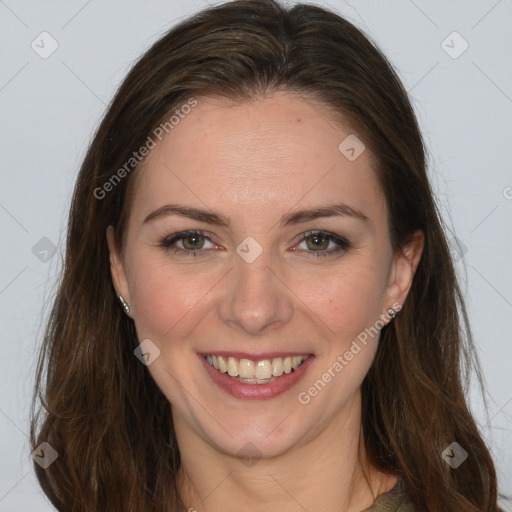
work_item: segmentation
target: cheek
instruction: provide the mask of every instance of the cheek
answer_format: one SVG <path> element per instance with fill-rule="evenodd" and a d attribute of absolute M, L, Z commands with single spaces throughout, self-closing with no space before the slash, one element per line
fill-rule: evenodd
<path fill-rule="evenodd" d="M 317 276 L 312 287 L 311 281 L 303 282 L 297 295 L 301 297 L 315 315 L 327 326 L 330 336 L 344 342 L 355 337 L 367 328 L 375 324 L 382 312 L 384 285 L 383 287 L 384 278 L 372 265 L 364 265 L 348 266 L 337 272 L 331 272 L 324 278 Z"/>
<path fill-rule="evenodd" d="M 335 397 L 334 403 L 345 402 L 358 389 L 372 364 L 377 346 L 382 325 L 381 318 L 383 303 L 383 284 L 384 276 L 371 266 L 354 266 L 353 268 L 326 282 L 324 299 L 319 299 L 317 306 L 323 321 L 330 328 L 328 343 L 324 343 L 326 353 L 321 353 L 322 359 L 315 379 L 335 383 L 330 389 Z M 328 394 L 324 397 L 327 401 Z"/>
<path fill-rule="evenodd" d="M 134 269 L 131 293 L 135 316 L 135 321 L 139 338 L 146 338 L 164 341 L 169 338 L 183 337 L 197 323 L 201 308 L 202 300 L 215 283 L 213 277 L 203 275 L 199 278 L 166 265 L 148 258 L 134 259 Z"/>

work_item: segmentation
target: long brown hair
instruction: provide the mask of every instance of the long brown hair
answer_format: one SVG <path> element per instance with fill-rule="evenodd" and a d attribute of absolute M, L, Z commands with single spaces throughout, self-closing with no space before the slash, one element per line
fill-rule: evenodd
<path fill-rule="evenodd" d="M 122 83 L 97 130 L 79 172 L 70 210 L 65 260 L 40 355 L 32 412 L 31 441 L 33 448 L 47 441 L 59 456 L 46 470 L 34 464 L 41 487 L 59 511 L 176 511 L 182 507 L 176 485 L 180 456 L 173 428 L 170 404 L 133 352 L 138 343 L 133 321 L 122 312 L 112 285 L 105 233 L 108 225 L 115 226 L 117 242 L 122 247 L 133 182 L 138 164 L 129 159 L 177 108 L 206 94 L 242 101 L 262 96 L 271 91 L 286 90 L 309 96 L 328 106 L 333 116 L 358 135 L 375 158 L 375 170 L 387 201 L 391 242 L 399 251 L 417 229 L 425 233 L 425 248 L 407 300 L 397 319 L 383 329 L 374 362 L 363 383 L 363 433 L 370 462 L 382 471 L 400 475 L 417 510 L 436 512 L 497 512 L 497 481 L 493 460 L 466 405 L 467 377 L 460 369 L 474 367 L 481 381 L 463 300 L 436 204 L 427 178 L 424 145 L 407 94 L 390 64 L 369 38 L 340 16 L 314 5 L 298 4 L 286 9 L 274 0 L 239 0 L 206 9 L 175 26 L 143 55 Z M 452 469 L 440 455 L 454 441 L 469 455 L 457 469 Z"/>

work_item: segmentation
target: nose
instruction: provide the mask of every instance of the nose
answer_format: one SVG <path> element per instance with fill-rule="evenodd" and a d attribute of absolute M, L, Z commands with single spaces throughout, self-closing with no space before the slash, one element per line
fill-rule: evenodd
<path fill-rule="evenodd" d="M 269 266 L 271 262 L 264 251 L 252 264 L 245 261 L 240 257 L 235 258 L 234 267 L 228 274 L 224 292 L 219 303 L 218 313 L 223 322 L 252 336 L 264 335 L 271 330 L 279 328 L 287 324 L 293 316 L 293 295 L 289 288 L 285 285 L 283 276 L 279 276 L 279 272 Z"/>

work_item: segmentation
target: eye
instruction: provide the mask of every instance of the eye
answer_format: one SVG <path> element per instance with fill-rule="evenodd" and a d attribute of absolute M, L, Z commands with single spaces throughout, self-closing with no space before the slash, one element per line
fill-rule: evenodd
<path fill-rule="evenodd" d="M 217 247 L 203 231 L 197 230 L 192 230 L 174 234 L 167 237 L 162 240 L 159 245 L 167 250 L 171 250 L 173 254 L 177 254 L 185 256 L 199 257 L 206 256 L 209 251 L 205 250 Z M 322 231 L 310 231 L 302 234 L 297 247 L 304 243 L 306 247 L 301 249 L 304 249 L 308 257 L 322 257 L 333 256 L 352 247 L 347 239 L 334 234 Z M 210 243 L 211 247 L 205 247 L 205 243 Z M 292 251 L 298 250 L 293 247 Z"/>
<path fill-rule="evenodd" d="M 197 257 L 196 251 L 200 254 L 204 252 L 205 246 L 205 241 L 208 241 L 214 248 L 215 246 L 207 236 L 206 236 L 204 232 L 197 230 L 192 230 L 174 234 L 165 238 L 160 242 L 160 246 L 170 250 L 175 254 L 181 254 L 185 256 L 190 256 Z M 181 247 L 176 245 L 181 243 Z"/>
<path fill-rule="evenodd" d="M 334 234 L 322 231 L 310 231 L 302 235 L 298 245 L 305 243 L 305 250 L 311 255 L 307 257 L 317 257 L 332 256 L 350 248 L 350 244 L 348 240 L 344 238 Z"/>

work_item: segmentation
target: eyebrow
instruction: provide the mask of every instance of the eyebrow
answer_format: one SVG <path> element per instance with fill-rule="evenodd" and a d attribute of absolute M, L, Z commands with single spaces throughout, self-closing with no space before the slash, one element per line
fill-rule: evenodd
<path fill-rule="evenodd" d="M 369 223 L 369 218 L 357 209 L 343 203 L 340 203 L 316 208 L 293 211 L 286 214 L 281 218 L 280 222 L 281 226 L 285 226 L 294 225 L 319 218 L 332 217 L 351 217 Z M 230 227 L 230 219 L 222 214 L 211 211 L 183 205 L 171 204 L 167 204 L 154 211 L 145 217 L 143 224 L 148 223 L 161 218 L 173 215 L 189 218 L 198 221 L 217 226 L 226 227 Z"/>

